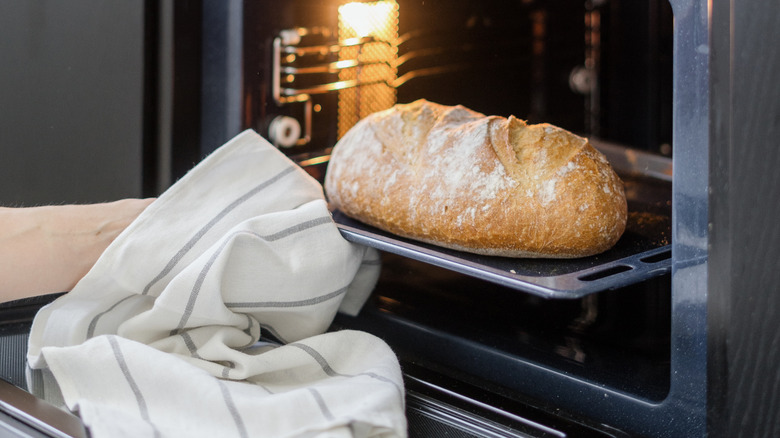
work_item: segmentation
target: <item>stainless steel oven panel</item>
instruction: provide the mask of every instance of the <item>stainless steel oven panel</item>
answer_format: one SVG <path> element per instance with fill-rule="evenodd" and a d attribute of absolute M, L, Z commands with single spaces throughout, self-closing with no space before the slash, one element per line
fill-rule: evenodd
<path fill-rule="evenodd" d="M 0 435 L 12 437 L 35 437 L 84 438 L 88 436 L 82 423 L 77 417 L 52 405 L 17 387 L 3 380 L 0 380 Z"/>

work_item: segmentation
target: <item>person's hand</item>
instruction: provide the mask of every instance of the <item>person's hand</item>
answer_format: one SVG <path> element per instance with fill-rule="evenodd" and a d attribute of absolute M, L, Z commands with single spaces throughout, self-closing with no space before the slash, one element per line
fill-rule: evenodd
<path fill-rule="evenodd" d="M 47 206 L 27 208 L 0 208 L 0 302 L 43 294 L 69 291 L 89 270 L 106 248 L 154 199 L 127 199 L 108 203 L 94 204 Z"/>

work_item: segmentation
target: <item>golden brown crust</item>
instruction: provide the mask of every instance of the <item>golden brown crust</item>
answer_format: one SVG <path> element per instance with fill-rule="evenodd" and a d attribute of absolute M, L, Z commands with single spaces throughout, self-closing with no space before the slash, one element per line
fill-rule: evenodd
<path fill-rule="evenodd" d="M 486 116 L 460 106 L 449 107 L 421 100 L 368 116 L 351 129 L 334 148 L 325 181 L 326 192 L 331 204 L 349 216 L 392 233 L 445 247 L 481 254 L 514 257 L 572 258 L 600 253 L 613 246 L 624 232 L 627 213 L 623 185 L 604 157 L 583 138 L 549 124 L 529 125 L 513 117 Z"/>

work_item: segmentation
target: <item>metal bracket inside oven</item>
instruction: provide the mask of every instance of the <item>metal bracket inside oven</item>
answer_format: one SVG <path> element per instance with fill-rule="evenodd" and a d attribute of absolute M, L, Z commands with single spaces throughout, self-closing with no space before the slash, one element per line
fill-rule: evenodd
<path fill-rule="evenodd" d="M 311 78 L 315 75 L 337 75 L 344 70 L 382 65 L 386 65 L 390 71 L 397 71 L 403 65 L 415 59 L 427 57 L 434 57 L 443 53 L 446 49 L 434 47 L 409 51 L 400 56 L 387 59 L 367 61 L 355 59 L 328 60 L 300 66 L 294 66 L 287 60 L 306 56 L 336 55 L 346 48 L 361 48 L 373 44 L 385 45 L 397 52 L 404 43 L 417 37 L 412 33 L 403 35 L 392 41 L 387 41 L 371 36 L 350 38 L 339 40 L 335 38 L 332 30 L 322 27 L 284 29 L 273 40 L 272 53 L 271 94 L 276 104 L 280 106 L 291 104 L 305 104 L 304 111 L 303 136 L 298 139 L 280 145 L 286 147 L 309 144 L 312 137 L 312 114 L 314 110 L 313 96 L 327 94 L 360 87 L 382 84 L 395 89 L 414 79 L 434 75 L 439 75 L 467 68 L 466 64 L 437 65 L 410 70 L 399 76 L 390 76 L 371 79 L 339 80 L 326 81 L 301 87 L 283 86 L 284 78 L 288 76 L 298 77 L 303 76 Z M 319 36 L 322 41 L 312 45 L 303 45 L 303 37 Z M 293 120 L 284 120 L 289 123 L 298 122 Z M 281 119 L 278 126 L 284 126 Z"/>
<path fill-rule="evenodd" d="M 385 63 L 392 68 L 389 63 L 380 61 L 374 62 L 362 62 L 356 59 L 352 59 L 329 62 L 303 67 L 296 67 L 287 65 L 282 61 L 285 56 L 301 56 L 321 54 L 334 54 L 347 47 L 356 47 L 375 43 L 384 44 L 392 47 L 396 42 L 383 41 L 372 37 L 351 38 L 312 46 L 300 46 L 302 37 L 315 34 L 330 38 L 331 31 L 326 28 L 295 28 L 281 31 L 273 41 L 272 72 L 272 95 L 276 103 L 281 106 L 294 103 L 304 103 L 304 123 L 303 136 L 294 143 L 287 146 L 308 144 L 311 140 L 312 134 L 312 118 L 313 108 L 312 95 L 326 94 L 352 88 L 383 83 L 391 87 L 397 87 L 396 83 L 390 79 L 381 79 L 369 81 L 349 80 L 327 82 L 304 88 L 282 87 L 282 81 L 283 75 L 300 75 L 330 73 L 336 74 L 341 70 Z"/>

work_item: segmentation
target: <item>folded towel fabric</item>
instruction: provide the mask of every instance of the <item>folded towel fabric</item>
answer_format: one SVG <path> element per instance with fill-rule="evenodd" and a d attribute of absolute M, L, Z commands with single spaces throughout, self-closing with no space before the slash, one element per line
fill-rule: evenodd
<path fill-rule="evenodd" d="M 93 436 L 299 436 L 406 436 L 403 385 L 397 359 L 385 343 L 369 334 L 351 331 L 325 333 L 337 311 L 356 312 L 371 293 L 380 269 L 376 251 L 344 241 L 330 216 L 320 184 L 253 131 L 245 131 L 214 152 L 162 195 L 113 242 L 75 289 L 38 312 L 30 336 L 28 359 L 30 368 L 53 374 L 67 408 L 78 412 Z M 279 344 L 257 343 L 262 333 L 279 340 Z"/>

